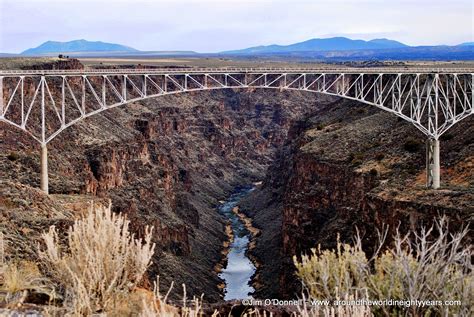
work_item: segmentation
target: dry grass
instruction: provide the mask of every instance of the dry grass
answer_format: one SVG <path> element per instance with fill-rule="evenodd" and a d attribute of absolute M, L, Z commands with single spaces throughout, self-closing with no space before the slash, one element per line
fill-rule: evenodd
<path fill-rule="evenodd" d="M 56 299 L 57 297 L 53 283 L 47 278 L 42 275 L 37 265 L 33 262 L 22 260 L 15 260 L 7 259 L 5 250 L 6 246 L 4 235 L 0 231 L 0 302 L 7 306 L 13 307 L 22 304 L 30 294 L 42 294 L 46 295 L 51 299 Z"/>
<path fill-rule="evenodd" d="M 139 317 L 154 317 L 158 316 L 163 317 L 170 317 L 174 316 L 191 317 L 203 316 L 203 311 L 202 306 L 203 302 L 202 297 L 200 298 L 194 297 L 191 302 L 191 305 L 189 305 L 186 295 L 186 288 L 184 284 L 183 285 L 184 294 L 183 295 L 183 306 L 179 308 L 167 304 L 167 299 L 173 287 L 173 282 L 165 296 L 160 295 L 159 282 L 158 278 L 154 284 L 154 288 L 153 295 L 152 299 L 143 300 L 143 307 Z M 218 316 L 217 311 L 212 314 L 213 317 Z"/>
<path fill-rule="evenodd" d="M 338 241 L 336 250 L 327 250 L 321 251 L 321 248 L 311 250 L 312 254 L 302 256 L 301 262 L 295 261 L 298 275 L 303 281 L 308 289 L 311 298 L 322 299 L 334 299 L 341 293 L 343 297 L 352 295 L 354 291 L 363 290 L 361 286 L 365 286 L 363 271 L 369 264 L 365 254 L 362 250 L 361 245 L 349 246 Z"/>
<path fill-rule="evenodd" d="M 309 305 L 307 300 L 303 293 L 303 304 L 298 307 L 298 313 L 293 314 L 296 317 L 337 317 L 335 316 L 344 317 L 348 316 L 355 317 L 369 317 L 373 315 L 369 306 L 361 305 L 357 306 L 353 305 L 341 306 L 343 305 L 335 306 L 329 306 Z M 352 301 L 361 298 L 356 295 L 345 295 L 341 300 Z M 335 299 L 339 300 L 341 299 L 337 294 Z"/>
<path fill-rule="evenodd" d="M 76 220 L 73 226 L 69 229 L 65 248 L 61 247 L 59 236 L 54 226 L 50 227 L 49 231 L 42 235 L 45 245 L 43 249 L 39 250 L 39 256 L 42 261 L 47 273 L 61 288 L 64 295 L 64 306 L 77 315 L 87 315 L 99 312 L 113 311 L 120 301 L 125 300 L 141 280 L 150 263 L 154 249 L 154 245 L 151 241 L 151 229 L 146 228 L 145 240 L 137 239 L 129 232 L 129 221 L 122 214 L 115 214 L 108 208 L 91 206 L 89 214 L 80 220 Z"/>
<path fill-rule="evenodd" d="M 382 253 L 379 249 L 372 258 L 368 259 L 363 251 L 360 237 L 356 237 L 354 246 L 339 243 L 336 251 L 313 249 L 311 255 L 304 255 L 300 261 L 295 258 L 297 273 L 307 288 L 310 298 L 335 300 L 340 293 L 342 298 L 352 297 L 372 299 L 417 300 L 425 301 L 430 300 L 442 301 L 449 300 L 460 300 L 463 305 L 453 306 L 440 305 L 420 307 L 413 305 L 409 307 L 393 306 L 384 306 L 373 310 L 387 316 L 408 314 L 416 316 L 424 316 L 433 314 L 467 316 L 473 300 L 472 294 L 474 283 L 471 246 L 463 247 L 462 242 L 468 233 L 468 228 L 453 234 L 449 234 L 447 222 L 442 218 L 432 227 L 428 229 L 423 228 L 419 233 L 410 233 L 403 236 L 398 233 L 394 238 L 393 247 Z M 386 238 L 380 234 L 380 247 Z"/>
<path fill-rule="evenodd" d="M 394 316 L 408 315 L 419 316 L 447 315 L 468 316 L 471 305 L 474 281 L 471 261 L 472 247 L 463 247 L 461 243 L 468 233 L 467 229 L 450 235 L 445 219 L 441 219 L 434 227 L 405 235 L 397 234 L 392 247 L 382 253 L 380 249 L 369 259 L 363 251 L 360 237 L 356 236 L 354 245 L 343 244 L 338 241 L 336 250 L 325 250 L 315 249 L 295 262 L 297 273 L 308 290 L 303 294 L 304 304 L 291 316 L 314 317 L 331 317 L 342 316 L 365 317 L 377 315 Z M 61 241 L 54 226 L 43 234 L 44 246 L 38 250 L 43 275 L 34 263 L 25 261 L 15 262 L 7 256 L 5 239 L 0 232 L 0 292 L 2 301 L 12 308 L 22 304 L 30 294 L 47 294 L 50 299 L 59 298 L 63 300 L 62 308 L 53 306 L 44 306 L 44 314 L 84 316 L 83 315 L 161 317 L 177 316 L 194 317 L 207 315 L 220 316 L 216 310 L 211 314 L 205 312 L 202 297 L 187 301 L 185 285 L 182 304 L 177 306 L 167 302 L 172 286 L 165 296 L 161 296 L 158 279 L 152 291 L 137 287 L 149 265 L 154 248 L 151 239 L 151 231 L 147 227 L 144 239 L 136 239 L 129 231 L 129 221 L 122 214 L 113 214 L 109 208 L 91 206 L 89 213 L 69 227 L 66 241 Z M 332 305 L 326 306 L 310 305 L 307 301 L 324 299 L 350 301 L 362 299 L 427 300 L 462 300 L 462 306 L 401 307 L 397 306 L 370 307 L 365 305 Z M 272 316 L 271 312 L 250 307 L 241 316 Z M 380 247 L 385 242 L 385 236 L 380 234 Z M 62 297 L 57 296 L 56 289 Z"/>

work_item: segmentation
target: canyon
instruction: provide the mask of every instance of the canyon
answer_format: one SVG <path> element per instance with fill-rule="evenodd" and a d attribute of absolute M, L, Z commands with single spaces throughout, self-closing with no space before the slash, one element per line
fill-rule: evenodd
<path fill-rule="evenodd" d="M 338 235 L 341 240 L 349 242 L 358 229 L 368 250 L 373 249 L 377 231 L 385 227 L 392 233 L 399 227 L 402 232 L 431 224 L 437 216 L 446 215 L 454 228 L 471 223 L 474 212 L 474 132 L 472 115 L 442 138 L 443 188 L 437 191 L 425 189 L 424 136 L 410 125 L 394 116 L 366 105 L 308 92 L 265 90 L 235 90 L 227 89 L 168 96 L 134 103 L 98 114 L 67 129 L 49 145 L 50 196 L 39 192 L 39 146 L 22 132 L 0 123 L 0 202 L 1 228 L 20 257 L 32 257 L 41 232 L 51 224 L 63 229 L 91 203 L 112 204 L 113 210 L 127 214 L 136 235 L 143 236 L 145 225 L 153 225 L 157 250 L 148 274 L 147 287 L 159 275 L 162 290 L 175 283 L 174 296 L 179 299 L 182 293 L 181 284 L 186 283 L 188 296 L 204 294 L 205 301 L 215 302 L 223 299 L 219 269 L 226 240 L 226 220 L 216 209 L 237 187 L 263 181 L 255 190 L 239 203 L 240 210 L 248 216 L 259 231 L 248 256 L 259 264 L 252 283 L 257 298 L 294 298 L 301 290 L 294 273 L 292 258 L 319 244 L 324 248 L 334 248 Z M 83 67 L 77 60 L 22 66 L 46 69 Z"/>

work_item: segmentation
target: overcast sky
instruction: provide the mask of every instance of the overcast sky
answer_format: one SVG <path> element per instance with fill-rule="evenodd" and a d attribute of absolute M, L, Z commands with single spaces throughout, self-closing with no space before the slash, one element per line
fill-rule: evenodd
<path fill-rule="evenodd" d="M 355 39 L 391 38 L 412 45 L 458 44 L 462 42 L 473 41 L 473 0 L 420 0 L 416 1 L 398 0 L 197 0 L 0 0 L 0 52 L 17 53 L 31 47 L 35 47 L 48 40 L 67 41 L 78 39 L 97 40 L 122 44 L 141 50 L 192 50 L 200 52 L 214 52 L 260 45 L 277 44 L 287 44 L 320 37 L 344 36 Z"/>

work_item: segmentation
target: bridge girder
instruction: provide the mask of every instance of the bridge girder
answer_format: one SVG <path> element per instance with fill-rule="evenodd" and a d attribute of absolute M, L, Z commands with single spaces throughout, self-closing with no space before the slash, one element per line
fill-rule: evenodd
<path fill-rule="evenodd" d="M 131 69 L 133 70 L 100 70 L 82 71 L 78 70 L 64 71 L 0 71 L 0 120 L 19 128 L 29 134 L 44 147 L 65 129 L 86 118 L 106 110 L 129 103 L 165 95 L 194 91 L 233 88 L 259 88 L 308 91 L 336 96 L 372 105 L 389 112 L 411 123 L 430 139 L 437 141 L 441 135 L 461 120 L 474 113 L 473 98 L 474 75 L 472 70 L 448 70 L 433 72 L 423 70 L 412 72 L 402 69 L 392 71 L 373 69 L 318 70 L 300 69 L 193 69 L 163 70 Z M 431 186 L 436 187 L 436 180 L 431 182 Z M 434 172 L 428 175 L 438 175 Z"/>

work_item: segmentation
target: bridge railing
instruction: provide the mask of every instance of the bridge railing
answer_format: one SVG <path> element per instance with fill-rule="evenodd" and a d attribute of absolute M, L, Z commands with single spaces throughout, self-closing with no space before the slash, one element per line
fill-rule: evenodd
<path fill-rule="evenodd" d="M 318 73 L 341 74 L 341 73 L 356 74 L 401 74 L 399 73 L 408 74 L 427 74 L 440 73 L 459 74 L 474 73 L 474 68 L 421 68 L 405 67 L 401 68 L 385 67 L 372 67 L 362 68 L 358 67 L 332 68 L 297 68 L 293 67 L 277 68 L 252 68 L 254 67 L 246 68 L 227 67 L 217 68 L 196 68 L 191 67 L 187 68 L 149 68 L 119 69 L 84 69 L 62 70 L 0 70 L 0 76 L 7 76 L 12 75 L 16 76 L 43 75 L 59 76 L 63 75 L 112 74 L 159 74 L 214 73 L 308 73 Z"/>

